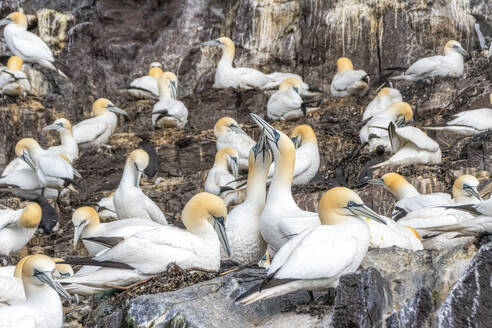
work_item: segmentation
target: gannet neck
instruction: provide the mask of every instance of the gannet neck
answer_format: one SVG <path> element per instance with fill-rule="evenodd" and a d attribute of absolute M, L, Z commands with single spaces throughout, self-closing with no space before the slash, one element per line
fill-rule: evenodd
<path fill-rule="evenodd" d="M 414 186 L 408 183 L 396 189 L 393 193 L 398 200 L 400 200 L 406 198 L 412 197 L 420 195 L 420 194 Z"/>
<path fill-rule="evenodd" d="M 251 159 L 252 157 L 256 156 L 252 152 L 250 155 L 250 163 L 248 171 L 248 175 L 247 182 L 245 203 L 247 202 L 262 208 L 265 206 L 266 196 L 266 183 L 268 176 L 269 169 L 271 162 L 270 158 L 265 161 L 267 162 L 261 162 L 259 158 L 257 163 L 256 161 Z M 263 156 L 262 154 L 258 154 L 257 156 Z"/>
<path fill-rule="evenodd" d="M 169 88 L 169 79 L 163 74 L 159 77 L 158 81 L 159 95 L 159 100 L 172 98 L 170 86 Z"/>
<path fill-rule="evenodd" d="M 126 187 L 130 186 L 132 187 L 136 186 L 137 181 L 136 180 L 136 175 L 135 168 L 133 162 L 131 158 L 128 158 L 125 163 L 125 164 L 121 180 L 119 185 L 122 186 Z"/>
<path fill-rule="evenodd" d="M 229 160 L 233 158 L 237 161 L 238 156 L 239 156 L 237 151 L 233 148 L 229 147 L 226 147 L 221 149 L 216 153 L 214 167 L 220 168 L 229 171 Z"/>
<path fill-rule="evenodd" d="M 149 70 L 148 75 L 156 79 L 156 80 L 160 77 L 163 72 L 163 70 L 159 67 L 151 67 Z"/>
<path fill-rule="evenodd" d="M 298 125 L 294 130 L 291 136 L 293 138 L 300 136 L 301 140 L 301 146 L 306 143 L 311 143 L 317 145 L 317 139 L 315 134 L 312 128 L 308 125 Z"/>
<path fill-rule="evenodd" d="M 285 192 L 291 195 L 291 188 L 292 180 L 294 175 L 295 161 L 295 149 L 293 144 L 291 140 L 284 134 L 279 131 L 280 135 L 278 142 L 278 148 L 272 147 L 271 146 L 272 150 L 275 164 L 275 172 L 270 189 L 278 193 Z"/>
<path fill-rule="evenodd" d="M 74 153 L 77 153 L 78 146 L 73 136 L 72 130 L 71 128 L 69 129 L 60 129 L 59 132 L 61 144 L 64 147 L 70 150 Z M 75 154 L 76 157 L 79 154 Z"/>
<path fill-rule="evenodd" d="M 8 24 L 8 26 L 15 26 L 23 30 L 27 30 L 28 23 L 27 20 L 26 16 L 23 13 L 19 12 L 14 12 L 10 14 L 7 17 L 11 19 L 11 23 Z"/>

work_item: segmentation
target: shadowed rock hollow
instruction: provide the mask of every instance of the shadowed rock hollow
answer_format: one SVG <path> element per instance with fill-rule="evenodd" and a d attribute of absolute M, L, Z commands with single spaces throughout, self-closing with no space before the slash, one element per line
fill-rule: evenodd
<path fill-rule="evenodd" d="M 21 7 L 29 17 L 29 27 L 50 45 L 60 69 L 70 77 L 69 82 L 35 65 L 26 65 L 36 95 L 23 100 L 5 97 L 0 99 L 0 169 L 14 157 L 13 146 L 22 137 L 35 137 L 43 147 L 58 142 L 55 133 L 42 132 L 42 128 L 61 115 L 76 123 L 88 116 L 93 100 L 104 96 L 130 113 L 129 118 L 120 118 L 119 127 L 110 140 L 110 149 L 82 151 L 75 166 L 83 177 L 81 192 L 63 200 L 60 209 L 60 230 L 47 236 L 37 234 L 24 250 L 12 257 L 14 261 L 26 254 L 41 252 L 59 256 L 84 254 L 83 247 L 72 250 L 71 212 L 79 206 L 96 201 L 114 191 L 119 181 L 126 156 L 142 143 L 152 141 L 161 159 L 156 181 L 145 180 L 142 188 L 172 220 L 179 221 L 182 207 L 191 196 L 202 190 L 207 171 L 213 164 L 216 144 L 212 129 L 216 120 L 223 116 L 234 117 L 254 139 L 260 134 L 248 116 L 250 112 L 265 114 L 269 93 L 259 90 L 212 89 L 215 67 L 220 55 L 217 49 L 198 46 L 202 42 L 227 34 L 236 44 L 236 65 L 254 67 L 267 72 L 288 71 L 300 74 L 309 84 L 327 90 L 336 70 L 335 59 L 341 56 L 351 57 L 355 67 L 370 73 L 372 85 L 369 94 L 360 99 L 325 99 L 319 112 L 295 122 L 275 122 L 273 126 L 290 133 L 297 124 L 309 123 L 317 134 L 321 157 L 320 173 L 309 185 L 293 188 L 295 197 L 302 208 L 313 210 L 324 191 L 340 183 L 355 187 L 368 206 L 383 214 L 390 214 L 394 201 L 390 194 L 375 186 L 361 186 L 358 178 L 360 171 L 374 155 L 364 150 L 353 154 L 360 144 L 357 127 L 363 110 L 389 75 L 401 72 L 419 57 L 440 53 L 448 39 L 457 39 L 473 56 L 465 65 L 466 77 L 417 83 L 399 82 L 395 85 L 414 109 L 416 127 L 439 123 L 457 111 L 485 107 L 491 87 L 492 67 L 479 51 L 470 11 L 478 11 L 490 18 L 492 7 L 485 1 L 399 1 L 395 0 L 341 1 L 305 0 L 281 1 L 223 0 L 115 1 L 9 0 L 0 3 L 1 17 Z M 131 327 L 217 327 L 221 326 L 298 327 L 464 327 L 469 319 L 480 328 L 492 321 L 489 312 L 483 310 L 490 302 L 490 287 L 485 278 L 490 269 L 490 246 L 483 246 L 477 256 L 475 245 L 442 253 L 430 251 L 412 253 L 397 249 L 372 250 L 361 271 L 344 277 L 335 297 L 320 294 L 319 305 L 309 305 L 306 292 L 244 308 L 233 304 L 234 298 L 252 283 L 238 284 L 265 275 L 262 269 L 248 269 L 196 284 L 200 280 L 181 274 L 184 289 L 176 290 L 165 283 L 150 282 L 136 292 L 120 295 L 112 305 L 111 299 L 102 302 L 97 310 L 89 312 L 86 301 L 67 309 L 66 326 Z M 444 164 L 430 167 L 398 168 L 421 192 L 450 191 L 454 179 L 462 173 L 474 174 L 481 182 L 482 195 L 486 198 L 491 194 L 492 140 L 490 136 L 462 139 L 446 134 L 428 133 L 441 145 Z M 135 101 L 121 92 L 131 80 L 146 73 L 148 64 L 157 60 L 179 76 L 179 97 L 189 109 L 189 122 L 184 130 L 152 130 L 150 114 L 154 101 Z M 0 38 L 0 61 L 4 64 L 11 53 Z M 21 205 L 18 199 L 2 194 L 2 204 L 17 207 Z M 467 308 L 477 303 L 474 315 L 464 318 L 460 308 Z M 378 177 L 390 170 L 384 169 L 372 173 Z"/>

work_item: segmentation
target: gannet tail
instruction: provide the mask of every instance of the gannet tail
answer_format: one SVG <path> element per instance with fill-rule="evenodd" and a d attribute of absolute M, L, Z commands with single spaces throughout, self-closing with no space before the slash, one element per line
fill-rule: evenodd
<path fill-rule="evenodd" d="M 286 294 L 292 291 L 288 283 L 295 281 L 295 279 L 272 279 L 265 284 L 264 282 L 254 286 L 236 299 L 236 303 L 243 305 L 248 305 L 257 301 L 279 296 Z"/>
<path fill-rule="evenodd" d="M 39 61 L 39 64 L 44 67 L 51 70 L 56 72 L 63 77 L 68 80 L 71 80 L 66 75 L 51 62 L 46 60 L 43 60 Z"/>

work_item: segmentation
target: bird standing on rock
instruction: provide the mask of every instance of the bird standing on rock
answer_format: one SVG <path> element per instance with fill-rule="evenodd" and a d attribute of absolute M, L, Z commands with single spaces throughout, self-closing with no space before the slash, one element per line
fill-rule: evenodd
<path fill-rule="evenodd" d="M 182 102 L 176 99 L 177 95 L 178 81 L 176 75 L 170 72 L 164 72 L 158 76 L 159 100 L 153 107 L 152 116 L 152 126 L 160 128 L 169 127 L 182 129 L 186 125 L 188 116 L 188 110 Z"/>
<path fill-rule="evenodd" d="M 25 98 L 31 89 L 30 84 L 25 73 L 21 70 L 23 63 L 23 59 L 17 56 L 13 56 L 9 58 L 6 67 L 0 68 L 0 95 L 20 96 Z"/>
<path fill-rule="evenodd" d="M 363 96 L 368 91 L 370 79 L 367 73 L 362 70 L 354 70 L 353 65 L 350 59 L 345 57 L 337 58 L 337 72 L 333 78 L 330 88 L 331 95 L 337 97 L 345 97 L 354 95 L 357 96 Z"/>
<path fill-rule="evenodd" d="M 238 152 L 234 149 L 230 147 L 220 149 L 216 154 L 214 164 L 207 174 L 207 178 L 205 182 L 204 191 L 220 196 L 224 201 L 227 206 L 237 204 L 238 198 L 237 193 L 233 191 L 237 185 L 235 181 L 238 176 Z"/>

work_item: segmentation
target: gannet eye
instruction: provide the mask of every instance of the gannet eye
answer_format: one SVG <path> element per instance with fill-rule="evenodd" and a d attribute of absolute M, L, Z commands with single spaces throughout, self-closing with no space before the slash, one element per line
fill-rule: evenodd
<path fill-rule="evenodd" d="M 224 221 L 224 217 L 216 217 L 218 218 L 214 218 L 221 223 L 225 222 Z"/>
<path fill-rule="evenodd" d="M 70 273 L 66 272 L 68 273 L 60 273 L 61 276 L 70 276 Z"/>
<path fill-rule="evenodd" d="M 471 186 L 467 184 L 463 184 L 463 189 L 471 189 L 472 187 Z"/>
<path fill-rule="evenodd" d="M 352 207 L 356 206 L 356 203 L 352 201 L 350 201 L 347 203 L 347 207 Z"/>
<path fill-rule="evenodd" d="M 34 269 L 34 276 L 40 275 L 42 273 L 36 269 Z"/>

